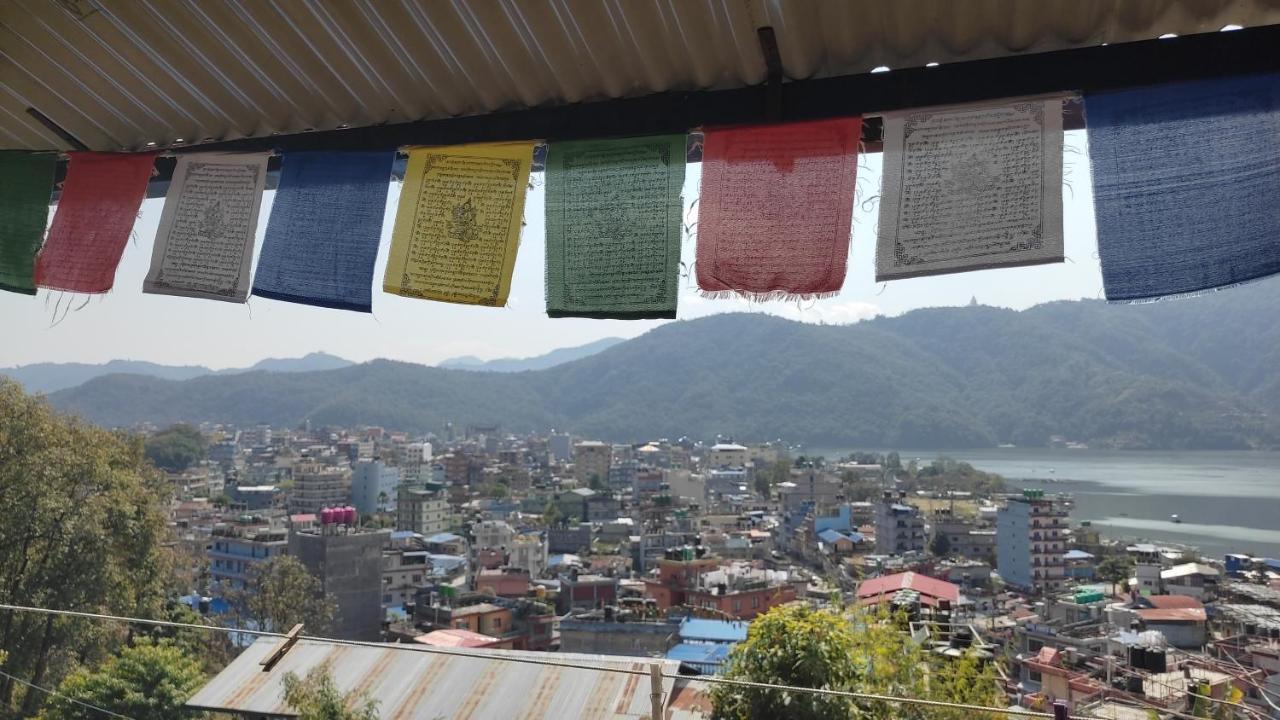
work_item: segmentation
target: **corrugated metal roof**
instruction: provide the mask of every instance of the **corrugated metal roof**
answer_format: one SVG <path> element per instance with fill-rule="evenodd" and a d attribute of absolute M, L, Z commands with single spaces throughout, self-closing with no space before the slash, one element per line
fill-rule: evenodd
<path fill-rule="evenodd" d="M 411 645 L 353 646 L 301 640 L 268 672 L 263 672 L 259 662 L 277 646 L 275 638 L 260 638 L 191 698 L 186 704 L 192 708 L 278 717 L 296 716 L 283 701 L 283 677 L 291 672 L 300 676 L 323 663 L 330 662 L 332 675 L 341 692 L 362 691 L 378 701 L 382 720 L 406 720 L 410 718 L 492 718 L 559 719 L 647 718 L 650 707 L 648 676 L 502 661 L 504 657 L 533 658 L 581 664 L 588 668 L 609 667 L 631 669 L 647 673 L 652 662 L 662 662 L 665 673 L 676 673 L 679 662 L 638 658 L 496 650 L 472 650 L 477 657 L 460 657 L 424 651 Z M 679 708 L 704 706 L 703 694 L 683 680 L 666 678 L 662 687 L 676 718 L 692 716 Z"/>
<path fill-rule="evenodd" d="M 1250 26 L 1280 23 L 1280 4 L 1274 0 L 894 0 L 495 0 L 488 2 L 401 0 L 6 0 L 0 4 L 0 148 L 69 149 L 70 144 L 28 112 L 32 107 L 94 150 L 114 150 L 256 136 L 454 116 L 678 90 L 738 87 L 763 83 L 767 72 L 755 28 L 773 26 L 785 76 L 792 79 L 863 73 L 880 66 L 896 68 L 1147 39 L 1162 35 L 1215 31 L 1228 24 Z"/>

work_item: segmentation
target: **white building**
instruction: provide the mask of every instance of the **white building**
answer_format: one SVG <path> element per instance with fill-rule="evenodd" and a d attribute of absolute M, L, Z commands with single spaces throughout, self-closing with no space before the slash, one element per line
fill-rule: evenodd
<path fill-rule="evenodd" d="M 1043 594 L 1063 589 L 1065 582 L 1066 531 L 1068 527 L 1066 510 L 1060 508 L 1040 490 L 1025 490 L 1021 497 L 1013 497 L 997 514 L 997 569 L 1006 583 L 1021 588 Z"/>
<path fill-rule="evenodd" d="M 379 461 L 362 460 L 353 465 L 351 488 L 352 503 L 361 515 L 395 511 L 397 490 L 400 483 L 400 472 L 398 468 L 388 466 Z"/>
<path fill-rule="evenodd" d="M 894 556 L 914 552 L 923 552 L 926 546 L 925 519 L 916 507 L 905 503 L 905 499 L 901 497 L 894 498 L 891 493 L 887 493 L 875 507 L 875 546 L 877 554 Z"/>
<path fill-rule="evenodd" d="M 477 550 L 486 549 L 496 549 L 509 548 L 515 535 L 515 531 L 507 522 L 499 520 L 486 520 L 472 525 L 472 532 L 474 539 L 473 549 Z"/>
<path fill-rule="evenodd" d="M 522 534 L 514 537 L 508 547 L 508 566 L 527 570 L 532 578 L 541 577 L 546 571 L 548 559 L 547 543 L 543 537 L 537 534 Z"/>

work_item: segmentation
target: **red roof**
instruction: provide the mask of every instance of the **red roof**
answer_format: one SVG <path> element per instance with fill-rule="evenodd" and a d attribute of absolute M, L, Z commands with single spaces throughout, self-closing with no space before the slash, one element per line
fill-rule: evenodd
<path fill-rule="evenodd" d="M 1193 608 L 1204 608 L 1203 602 L 1191 597 L 1175 595 L 1154 595 L 1144 598 L 1153 608 L 1162 609 Z"/>
<path fill-rule="evenodd" d="M 864 581 L 857 589 L 857 597 L 865 604 L 889 599 L 896 592 L 904 589 L 913 590 L 920 593 L 922 604 L 935 605 L 937 600 L 946 600 L 954 604 L 959 600 L 959 587 L 951 583 L 912 572 L 905 572 Z"/>
<path fill-rule="evenodd" d="M 1198 608 L 1140 609 L 1136 613 L 1143 622 L 1205 622 L 1207 618 L 1205 608 Z"/>
<path fill-rule="evenodd" d="M 434 631 L 414 638 L 414 642 L 432 646 L 443 647 L 484 648 L 503 641 L 501 639 L 463 629 L 446 628 Z"/>

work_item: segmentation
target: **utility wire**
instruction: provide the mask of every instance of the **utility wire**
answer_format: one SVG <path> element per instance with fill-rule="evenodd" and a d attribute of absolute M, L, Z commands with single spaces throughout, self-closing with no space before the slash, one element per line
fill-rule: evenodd
<path fill-rule="evenodd" d="M 664 672 L 661 677 L 689 682 L 730 685 L 782 691 L 824 695 L 871 701 L 932 707 L 940 707 L 1024 718 L 1054 718 L 1053 713 L 1007 708 L 996 708 L 971 704 L 828 689 L 755 682 L 708 676 L 691 676 Z M 510 662 L 632 675 L 649 676 L 648 670 L 606 665 L 590 665 L 537 657 L 507 655 L 421 645 L 383 643 L 311 636 L 298 636 L 299 640 L 331 644 L 454 656 L 491 661 Z M 288 637 L 285 633 L 140 618 L 125 617 L 106 614 L 1 604 L 0 610 L 48 614 L 160 626 L 278 638 Z M 1086 716 L 1070 715 L 1068 720 L 1095 720 Z"/>
<path fill-rule="evenodd" d="M 45 693 L 92 710 L 110 717 L 121 718 L 124 720 L 133 720 L 127 716 L 112 711 L 68 696 L 51 689 L 38 685 L 32 683 L 4 672 L 0 670 L 0 675 L 25 686 L 31 689 L 38 690 Z"/>

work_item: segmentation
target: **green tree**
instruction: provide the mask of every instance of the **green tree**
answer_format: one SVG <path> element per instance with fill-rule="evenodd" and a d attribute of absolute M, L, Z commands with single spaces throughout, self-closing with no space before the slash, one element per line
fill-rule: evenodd
<path fill-rule="evenodd" d="M 1112 594 L 1116 593 L 1116 584 L 1125 583 L 1132 577 L 1133 563 L 1127 556 L 1119 555 L 1113 555 L 1106 558 L 1098 565 L 1097 574 L 1099 578 L 1110 583 Z"/>
<path fill-rule="evenodd" d="M 7 513 L 0 525 L 0 603 L 150 617 L 160 613 L 172 557 L 165 545 L 169 537 L 166 525 L 166 506 L 171 486 L 146 462 L 141 439 L 96 428 L 54 412 L 44 400 L 25 395 L 15 383 L 0 379 L 0 505 Z M 122 627 L 84 619 L 0 611 L 0 654 L 7 654 L 4 672 L 37 685 L 55 686 L 79 663 L 101 659 L 125 639 Z M 12 711 L 23 717 L 33 717 L 46 697 L 0 677 L 0 717 Z"/>
<path fill-rule="evenodd" d="M 544 509 L 543 516 L 544 524 L 548 527 L 556 527 L 562 519 L 562 514 L 557 504 L 553 501 L 548 501 Z"/>
<path fill-rule="evenodd" d="M 598 474 L 593 473 L 589 478 L 588 484 L 589 488 L 596 491 L 600 491 L 606 489 L 606 484 Z"/>
<path fill-rule="evenodd" d="M 254 564 L 249 570 L 244 588 L 227 591 L 227 597 L 239 618 L 255 627 L 274 632 L 286 632 L 296 624 L 302 623 L 309 634 L 322 634 L 328 630 L 336 615 L 336 605 L 332 597 L 325 594 L 319 580 L 312 575 L 300 561 L 290 556 L 277 556 L 263 562 Z"/>
<path fill-rule="evenodd" d="M 181 472 L 205 457 L 206 447 L 205 439 L 198 429 L 188 424 L 176 424 L 165 430 L 151 436 L 145 441 L 146 456 L 160 469 L 175 472 Z"/>
<path fill-rule="evenodd" d="M 299 720 L 378 720 L 378 702 L 361 693 L 343 693 L 336 687 L 328 662 L 311 669 L 303 679 L 290 672 L 284 678 L 285 700 L 298 714 Z"/>
<path fill-rule="evenodd" d="M 135 645 L 123 648 L 118 655 L 111 657 L 97 667 L 78 670 L 67 677 L 58 688 L 59 697 L 52 697 L 38 716 L 39 720 L 100 720 L 102 713 L 73 701 L 105 709 L 138 720 L 169 720 L 173 718 L 203 717 L 202 713 L 186 711 L 183 704 L 204 684 L 205 676 L 200 659 L 171 644 L 157 644 L 143 638 Z"/>
<path fill-rule="evenodd" d="M 951 551 L 951 545 L 950 541 L 946 535 L 940 532 L 935 534 L 930 544 L 930 551 L 934 556 L 941 557 L 945 557 L 949 555 Z"/>
<path fill-rule="evenodd" d="M 858 612 L 851 614 L 832 609 L 815 610 L 805 606 L 778 606 L 752 622 L 748 638 L 731 652 L 725 677 L 745 681 L 960 702 L 999 708 L 1004 699 L 997 686 L 994 668 L 974 658 L 950 659 L 928 653 L 905 632 L 899 619 L 883 613 Z M 844 718 L 973 720 L 972 713 L 843 697 L 719 684 L 711 689 L 714 718 L 741 720 L 763 717 L 785 717 L 796 720 Z"/>

